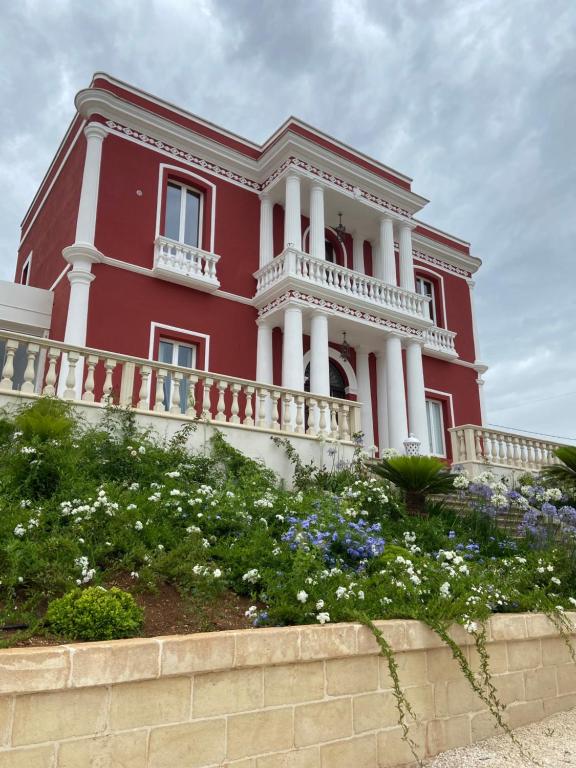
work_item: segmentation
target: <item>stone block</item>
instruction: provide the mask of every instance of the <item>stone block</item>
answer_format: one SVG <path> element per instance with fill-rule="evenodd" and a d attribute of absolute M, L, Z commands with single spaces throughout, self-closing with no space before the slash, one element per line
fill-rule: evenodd
<path fill-rule="evenodd" d="M 405 622 L 400 620 L 388 620 L 384 621 L 375 621 L 374 624 L 382 633 L 385 639 L 395 652 L 402 652 L 406 647 L 406 639 Z M 357 628 L 357 649 L 359 654 L 380 654 L 380 647 L 376 640 L 374 635 L 368 627 L 362 625 Z"/>
<path fill-rule="evenodd" d="M 545 638 L 541 641 L 542 653 L 542 662 L 543 666 L 553 666 L 572 663 L 572 657 L 569 649 L 563 638 Z M 576 644 L 573 643 L 574 648 L 576 652 Z"/>
<path fill-rule="evenodd" d="M 238 632 L 236 636 L 236 651 L 234 663 L 236 667 L 251 666 L 262 666 L 272 664 L 285 664 L 298 661 L 300 657 L 299 629 L 295 627 L 285 628 L 265 628 Z"/>
<path fill-rule="evenodd" d="M 487 651 L 489 655 L 489 667 L 490 673 L 494 675 L 508 672 L 507 644 L 504 642 L 487 643 Z M 469 647 L 469 662 L 471 667 L 474 672 L 478 671 L 480 667 L 480 655 L 475 647 Z"/>
<path fill-rule="evenodd" d="M 297 706 L 295 710 L 294 726 L 295 744 L 298 747 L 344 738 L 352 735 L 352 705 L 350 697 Z"/>
<path fill-rule="evenodd" d="M 554 637 L 558 635 L 558 631 L 554 625 L 545 614 L 536 613 L 538 614 L 526 614 L 525 618 L 527 630 L 527 636 L 537 638 L 550 637 Z"/>
<path fill-rule="evenodd" d="M 576 664 L 572 663 L 561 665 L 556 668 L 557 674 L 558 694 L 576 693 Z"/>
<path fill-rule="evenodd" d="M 159 655 L 160 647 L 157 641 L 145 638 L 73 645 L 72 658 L 71 687 L 81 687 L 101 685 L 158 678 L 159 672 Z"/>
<path fill-rule="evenodd" d="M 235 641 L 234 633 L 226 632 L 218 633 L 214 632 L 193 635 L 162 639 L 161 658 L 161 676 L 181 675 L 233 668 L 234 663 Z"/>
<path fill-rule="evenodd" d="M 0 768 L 54 768 L 55 762 L 55 747 L 51 745 L 24 749 L 15 749 L 0 752 Z"/>
<path fill-rule="evenodd" d="M 519 640 L 527 637 L 527 630 L 525 616 L 524 614 L 496 614 L 489 619 L 490 633 L 491 641 L 498 641 Z"/>
<path fill-rule="evenodd" d="M 450 649 L 446 647 L 443 648 L 433 649 L 427 652 L 427 670 L 428 680 L 434 683 L 438 681 L 442 682 L 461 678 L 463 674 L 458 663 L 454 658 Z"/>
<path fill-rule="evenodd" d="M 357 640 L 356 636 L 357 626 L 352 624 L 340 624 L 331 626 L 306 626 L 301 629 L 301 660 L 314 660 L 335 658 L 355 655 L 357 651 Z"/>
<path fill-rule="evenodd" d="M 540 668 L 524 672 L 525 682 L 525 697 L 527 701 L 553 697 L 557 695 L 556 674 L 556 670 L 552 667 L 547 668 Z"/>
<path fill-rule="evenodd" d="M 0 747 L 9 743 L 12 715 L 13 699 L 9 697 L 0 697 Z"/>
<path fill-rule="evenodd" d="M 16 746 L 57 740 L 87 735 L 94 735 L 103 731 L 106 725 L 108 693 L 105 687 L 77 691 L 71 690 L 56 692 L 29 694 L 16 698 L 13 724 L 12 743 Z"/>
<path fill-rule="evenodd" d="M 426 651 L 410 651 L 395 654 L 395 660 L 397 665 L 400 682 L 402 686 L 417 684 L 423 684 L 427 682 L 427 655 Z M 380 667 L 380 688 L 387 690 L 392 687 L 392 681 L 389 670 L 388 659 L 380 657 L 379 661 Z"/>
<path fill-rule="evenodd" d="M 202 766 L 223 763 L 225 756 L 225 740 L 226 726 L 224 718 L 208 720 L 177 725 L 162 726 L 151 730 L 150 737 L 147 768 L 174 768 L 181 766 L 188 768 L 198 768 Z"/>
<path fill-rule="evenodd" d="M 378 658 L 374 656 L 361 656 L 353 658 L 343 658 L 326 661 L 326 690 L 328 695 L 340 695 L 369 692 L 377 689 L 379 685 L 379 671 Z"/>
<path fill-rule="evenodd" d="M 416 761 L 408 743 L 402 739 L 403 732 L 399 726 L 391 729 L 379 732 L 377 735 L 378 753 L 378 764 L 379 768 L 397 768 L 402 765 L 414 765 Z M 421 760 L 425 755 L 426 731 L 424 724 L 413 724 L 409 729 L 410 738 L 415 742 L 415 750 L 417 755 Z"/>
<path fill-rule="evenodd" d="M 567 695 L 556 696 L 550 699 L 545 699 L 543 703 L 545 715 L 548 716 L 558 712 L 567 711 L 576 707 L 576 694 L 565 694 Z"/>
<path fill-rule="evenodd" d="M 6 649 L 0 652 L 0 694 L 11 693 L 25 693 L 35 691 L 44 691 L 60 689 L 66 686 L 69 674 L 69 652 L 66 648 L 47 649 L 41 648 L 21 649 Z"/>
<path fill-rule="evenodd" d="M 293 746 L 294 733 L 293 728 L 293 713 L 291 708 L 281 708 L 246 714 L 233 715 L 228 718 L 227 735 L 227 759 L 232 760 L 265 753 L 285 751 Z"/>
<path fill-rule="evenodd" d="M 321 764 L 322 768 L 350 768 L 352 765 L 355 768 L 374 768 L 377 764 L 377 742 L 375 734 L 357 737 L 344 741 L 337 741 L 321 747 Z"/>
<path fill-rule="evenodd" d="M 466 713 L 478 711 L 486 707 L 480 698 L 471 687 L 467 679 L 461 673 L 461 678 L 457 680 L 452 680 L 445 682 L 438 681 L 434 686 L 434 703 L 435 713 L 437 717 L 443 717 L 459 715 Z"/>
<path fill-rule="evenodd" d="M 433 720 L 427 723 L 426 736 L 426 745 L 427 755 L 433 756 L 441 752 L 459 747 L 465 746 L 471 743 L 471 736 L 470 719 L 468 715 L 461 715 L 461 716 L 438 720 Z"/>
<path fill-rule="evenodd" d="M 91 738 L 64 742 L 59 747 L 58 768 L 119 768 L 126 768 L 130 766 L 144 766 L 146 762 L 146 750 L 147 734 L 146 730 L 142 730 Z"/>
<path fill-rule="evenodd" d="M 417 621 L 405 621 L 405 634 L 406 632 L 405 647 L 408 650 L 426 650 L 444 647 L 444 642 L 428 626 L 421 622 Z"/>
<path fill-rule="evenodd" d="M 286 752 L 260 757 L 255 759 L 256 768 L 321 768 L 320 757 L 320 748 L 315 746 L 303 749 L 293 750 Z"/>
<path fill-rule="evenodd" d="M 511 704 L 506 710 L 506 720 L 510 728 L 514 729 L 531 723 L 538 722 L 544 718 L 544 710 L 542 700 L 537 701 L 522 702 Z"/>
<path fill-rule="evenodd" d="M 196 675 L 194 679 L 192 714 L 194 718 L 258 709 L 263 706 L 263 669 L 239 669 Z"/>
<path fill-rule="evenodd" d="M 306 663 L 266 667 L 264 671 L 264 706 L 274 706 L 295 703 L 301 703 L 324 698 L 324 662 L 310 662 Z"/>
<path fill-rule="evenodd" d="M 499 700 L 506 705 L 519 701 L 526 701 L 524 672 L 512 672 L 494 676 L 493 681 L 497 694 Z"/>
<path fill-rule="evenodd" d="M 508 662 L 509 671 L 533 669 L 539 667 L 541 663 L 541 649 L 539 640 L 527 640 L 525 641 L 512 641 L 507 644 Z"/>
<path fill-rule="evenodd" d="M 141 726 L 180 722 L 190 719 L 191 678 L 183 678 L 165 678 L 157 680 L 120 684 L 111 687 L 110 711 L 110 730 L 125 730 Z"/>
<path fill-rule="evenodd" d="M 353 697 L 353 723 L 355 733 L 362 733 L 366 731 L 383 729 L 392 727 L 398 723 L 398 712 L 396 706 L 396 701 L 392 691 L 385 691 Z"/>
<path fill-rule="evenodd" d="M 471 739 L 472 743 L 503 733 L 492 715 L 489 711 L 484 711 L 472 715 L 471 722 Z"/>

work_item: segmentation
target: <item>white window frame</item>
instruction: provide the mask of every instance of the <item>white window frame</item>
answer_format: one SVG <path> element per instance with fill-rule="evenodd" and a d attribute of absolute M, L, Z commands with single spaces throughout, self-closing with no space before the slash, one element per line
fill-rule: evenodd
<path fill-rule="evenodd" d="M 177 180 L 167 177 L 166 182 L 166 203 L 163 226 L 164 232 L 166 229 L 167 207 L 168 195 L 168 186 L 180 187 L 180 207 L 179 236 L 177 242 L 187 245 L 194 248 L 202 249 L 202 235 L 204 207 L 204 196 L 202 192 L 193 186 L 187 185 Z M 186 218 L 186 197 L 188 192 L 190 192 L 199 198 L 198 223 L 198 236 L 196 245 L 185 243 L 184 238 Z M 161 236 L 171 239 L 165 233 Z"/>
<path fill-rule="evenodd" d="M 445 429 L 444 410 L 442 401 L 431 397 L 426 397 L 427 426 L 433 424 L 433 420 L 428 415 L 429 404 L 433 404 L 434 406 L 439 408 L 440 416 L 440 433 L 442 449 L 441 453 L 433 452 L 433 441 L 432 439 L 433 435 L 429 432 L 428 437 L 430 449 L 430 455 L 442 458 L 446 458 L 447 456 L 446 450 Z"/>
<path fill-rule="evenodd" d="M 31 271 L 33 252 L 31 251 L 22 266 L 20 274 L 20 284 L 25 285 L 29 285 L 30 281 Z M 23 281 L 23 277 L 26 270 L 27 270 L 26 277 L 26 282 Z"/>
<path fill-rule="evenodd" d="M 417 293 L 424 296 L 430 296 L 431 300 L 430 304 L 431 312 L 431 318 L 435 325 L 438 326 L 438 319 L 436 302 L 435 287 L 434 282 L 427 278 L 417 275 L 415 285 Z M 430 295 L 421 289 L 425 283 L 430 286 L 431 290 Z"/>
<path fill-rule="evenodd" d="M 173 344 L 172 357 L 172 362 L 156 360 L 155 362 L 159 364 L 172 365 L 191 370 L 195 370 L 197 359 L 197 345 L 185 343 L 170 337 L 160 336 L 158 342 L 157 356 L 159 359 L 160 345 L 163 342 Z M 191 349 L 192 353 L 192 362 L 191 366 L 183 366 L 178 363 L 178 351 L 180 347 Z M 167 389 L 167 396 L 166 411 L 170 411 L 170 406 L 172 401 L 174 381 L 170 371 L 169 373 L 169 385 Z M 183 413 L 186 409 L 185 404 L 180 404 Z"/>

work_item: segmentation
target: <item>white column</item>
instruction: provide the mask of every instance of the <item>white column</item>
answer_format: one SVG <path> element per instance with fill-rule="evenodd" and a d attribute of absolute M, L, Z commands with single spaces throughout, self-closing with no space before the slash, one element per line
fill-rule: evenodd
<path fill-rule="evenodd" d="M 302 313 L 300 308 L 296 306 L 288 306 L 284 313 L 284 326 L 282 360 L 282 387 L 303 391 L 304 389 L 303 347 L 302 330 Z"/>
<path fill-rule="evenodd" d="M 268 384 L 273 384 L 273 364 L 272 327 L 263 321 L 258 322 L 257 343 L 256 378 L 257 382 Z"/>
<path fill-rule="evenodd" d="M 316 312 L 312 315 L 310 329 L 310 393 L 319 395 L 330 396 L 329 350 L 328 337 L 328 319 L 327 315 L 321 312 Z"/>
<path fill-rule="evenodd" d="M 400 227 L 399 244 L 399 258 L 400 286 L 410 291 L 415 292 L 415 283 L 413 259 L 411 231 L 411 225 L 403 223 Z"/>
<path fill-rule="evenodd" d="M 406 351 L 408 415 L 409 432 L 421 441 L 421 454 L 427 456 L 430 452 L 425 397 L 425 391 L 421 343 L 415 340 L 407 342 Z"/>
<path fill-rule="evenodd" d="M 364 347 L 360 346 L 355 348 L 356 354 L 356 373 L 358 385 L 358 401 L 361 402 L 361 427 L 364 437 L 364 447 L 368 452 L 374 447 L 374 438 L 373 419 L 370 375 L 369 366 L 369 350 Z"/>
<path fill-rule="evenodd" d="M 481 360 L 481 355 L 480 350 L 475 308 L 474 295 L 473 289 L 475 285 L 475 281 L 472 279 L 467 279 L 467 283 L 469 287 L 470 304 L 473 332 L 473 336 L 475 355 L 475 361 L 477 362 Z"/>
<path fill-rule="evenodd" d="M 378 443 L 380 453 L 390 447 L 388 431 L 388 408 L 387 387 L 386 364 L 386 355 L 385 350 L 380 350 L 376 352 L 377 377 L 377 408 L 378 430 L 379 436 Z"/>
<path fill-rule="evenodd" d="M 309 252 L 311 256 L 320 259 L 325 259 L 325 228 L 324 205 L 324 188 L 319 184 L 313 183 L 310 195 L 310 220 L 309 243 Z"/>
<path fill-rule="evenodd" d="M 263 194 L 260 198 L 260 237 L 259 264 L 260 268 L 271 261 L 274 257 L 273 248 L 273 205 L 269 195 Z"/>
<path fill-rule="evenodd" d="M 353 240 L 353 269 L 360 273 L 365 274 L 364 253 L 364 238 L 357 233 L 354 233 Z"/>
<path fill-rule="evenodd" d="M 401 340 L 399 336 L 392 334 L 386 339 L 386 373 L 388 416 L 388 430 L 390 447 L 404 454 L 404 440 L 408 437 L 406 403 Z"/>
<path fill-rule="evenodd" d="M 300 185 L 300 177 L 294 173 L 289 173 L 286 178 L 285 201 L 284 242 L 285 249 L 290 244 L 298 250 L 302 250 L 301 231 L 301 208 Z"/>
<path fill-rule="evenodd" d="M 99 185 L 102 144 L 107 133 L 103 125 L 96 123 L 89 123 L 84 130 L 87 141 L 80 200 L 77 221 L 75 243 L 94 244 L 97 205 Z"/>
<path fill-rule="evenodd" d="M 396 266 L 394 247 L 394 241 L 393 220 L 389 217 L 382 217 L 380 221 L 379 240 L 379 246 L 377 250 L 377 257 L 374 269 L 374 276 L 392 285 L 397 285 Z"/>
<path fill-rule="evenodd" d="M 478 388 L 480 406 L 481 424 L 482 427 L 485 423 L 485 418 L 486 414 L 485 407 L 485 401 L 484 388 L 485 380 L 480 372 L 476 381 Z"/>

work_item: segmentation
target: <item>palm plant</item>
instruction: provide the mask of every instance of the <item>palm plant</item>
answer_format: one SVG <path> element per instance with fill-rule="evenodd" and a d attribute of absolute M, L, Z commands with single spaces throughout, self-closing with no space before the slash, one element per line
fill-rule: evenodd
<path fill-rule="evenodd" d="M 425 515 L 426 496 L 430 494 L 446 494 L 452 491 L 454 477 L 441 460 L 428 456 L 396 456 L 371 463 L 371 469 L 374 473 L 391 482 L 404 493 L 407 514 L 424 517 Z"/>
<path fill-rule="evenodd" d="M 576 491 L 576 446 L 563 446 L 556 449 L 554 452 L 557 458 L 561 460 L 562 464 L 548 467 L 544 469 L 542 473 L 547 479 L 552 480 L 572 491 Z"/>

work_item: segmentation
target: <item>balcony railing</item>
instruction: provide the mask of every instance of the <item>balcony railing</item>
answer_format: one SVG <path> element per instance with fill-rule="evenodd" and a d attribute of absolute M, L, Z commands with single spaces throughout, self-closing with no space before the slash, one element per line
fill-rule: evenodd
<path fill-rule="evenodd" d="M 219 288 L 220 284 L 217 278 L 216 269 L 220 256 L 183 243 L 178 242 L 162 236 L 158 236 L 155 242 L 154 265 L 153 271 L 159 277 L 165 280 L 189 286 L 204 291 L 211 292 Z"/>
<path fill-rule="evenodd" d="M 496 467 L 522 471 L 538 471 L 543 468 L 561 462 L 554 456 L 554 451 L 560 444 L 536 439 L 517 434 L 471 425 L 465 425 L 450 429 L 452 446 L 453 465 L 462 465 L 465 469 L 474 464 L 485 466 L 485 468 Z"/>
<path fill-rule="evenodd" d="M 396 314 L 426 320 L 430 319 L 429 303 L 430 298 L 387 283 L 381 280 L 312 256 L 308 254 L 288 247 L 278 256 L 255 273 L 257 281 L 256 297 L 261 296 L 278 286 L 284 279 L 291 278 L 300 290 L 323 292 L 323 297 L 335 300 L 343 296 L 365 308 L 383 308 Z"/>
<path fill-rule="evenodd" d="M 449 355 L 456 355 L 455 342 L 456 333 L 451 331 L 434 326 L 435 327 L 424 329 L 423 333 L 425 342 L 425 347 L 430 350 Z"/>
<path fill-rule="evenodd" d="M 47 339 L 0 331 L 0 342 L 5 350 L 0 383 L 0 395 L 58 396 L 66 400 L 97 406 L 116 404 L 143 412 L 170 415 L 186 420 L 197 419 L 218 424 L 227 423 L 240 428 L 261 429 L 277 433 L 306 435 L 312 438 L 351 442 L 353 434 L 361 429 L 360 402 L 324 397 L 215 373 L 182 367 L 90 348 L 73 346 Z M 15 359 L 24 360 L 24 370 L 15 372 Z"/>

